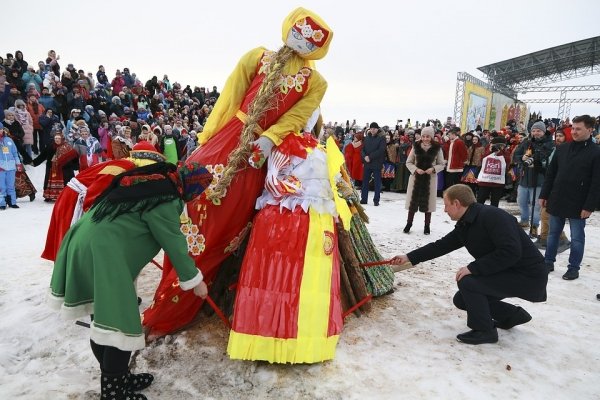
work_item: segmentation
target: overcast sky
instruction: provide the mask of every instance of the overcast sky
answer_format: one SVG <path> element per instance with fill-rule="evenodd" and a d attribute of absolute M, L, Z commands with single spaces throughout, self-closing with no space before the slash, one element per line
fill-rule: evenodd
<path fill-rule="evenodd" d="M 35 64 L 46 57 L 48 49 L 55 49 L 61 58 L 59 62 L 63 70 L 69 63 L 95 74 L 100 63 L 105 66 L 111 80 L 117 68 L 129 67 L 144 82 L 153 75 L 168 74 L 171 80 L 194 86 L 216 86 L 220 88 L 242 54 L 260 45 L 276 51 L 281 45 L 281 24 L 285 16 L 298 5 L 316 11 L 331 27 L 334 35 L 329 54 L 316 65 L 330 85 L 321 106 L 325 121 L 343 121 L 356 118 L 359 124 L 372 121 L 391 125 L 398 119 L 423 120 L 453 116 L 457 72 L 464 71 L 483 79 L 477 67 L 558 45 L 600 35 L 599 4 L 596 0 L 549 1 L 511 0 L 486 1 L 446 0 L 433 1 L 353 0 L 340 1 L 306 0 L 301 2 L 284 0 L 233 1 L 229 0 L 199 1 L 61 1 L 3 1 L 1 53 L 23 51 L 26 61 Z M 586 113 L 600 115 L 599 104 L 573 104 L 571 116 Z M 542 105 L 534 104 L 531 111 L 541 110 L 546 117 L 556 116 L 558 104 Z M 600 84 L 600 74 L 584 79 L 585 83 Z M 573 93 L 571 97 L 600 97 L 597 93 Z M 540 94 L 528 94 L 529 98 L 541 98 Z"/>

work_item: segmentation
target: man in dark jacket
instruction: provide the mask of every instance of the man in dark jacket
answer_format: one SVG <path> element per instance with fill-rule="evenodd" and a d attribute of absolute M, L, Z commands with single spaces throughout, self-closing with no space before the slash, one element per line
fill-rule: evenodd
<path fill-rule="evenodd" d="M 542 302 L 546 300 L 547 273 L 542 256 L 526 233 L 521 229 L 513 216 L 499 208 L 476 203 L 472 190 L 467 185 L 457 184 L 447 189 L 444 193 L 445 212 L 456 222 L 455 229 L 437 241 L 426 245 L 407 254 L 394 257 L 392 264 L 400 265 L 410 261 L 413 265 L 445 255 L 464 246 L 475 259 L 468 265 L 460 268 L 456 274 L 458 289 L 453 300 L 456 307 L 467 311 L 467 324 L 471 331 L 457 335 L 459 341 L 469 344 L 494 343 L 498 341 L 497 328 L 508 329 L 530 321 L 531 317 L 524 309 L 502 301 L 506 297 L 517 297 L 534 302 Z"/>
<path fill-rule="evenodd" d="M 539 202 L 542 207 L 546 205 L 550 218 L 550 229 L 548 234 L 545 261 L 549 272 L 553 271 L 556 257 L 559 238 L 565 224 L 565 220 L 568 219 L 571 233 L 571 240 L 568 270 L 562 277 L 565 281 L 579 278 L 579 271 L 584 252 L 585 242 L 585 234 L 584 230 L 587 219 L 600 203 L 600 150 L 593 142 L 591 136 L 595 123 L 595 118 L 588 115 L 582 115 L 573 119 L 572 128 L 572 135 L 573 141 L 562 144 L 557 148 L 548 170 L 539 198 Z"/>
<path fill-rule="evenodd" d="M 369 127 L 368 134 L 364 139 L 361 155 L 364 167 L 361 196 L 361 204 L 367 204 L 368 200 L 369 182 L 372 174 L 374 180 L 374 197 L 373 199 L 375 207 L 379 205 L 381 188 L 381 172 L 383 165 L 386 148 L 385 138 L 380 134 L 380 130 L 377 122 L 372 122 Z"/>

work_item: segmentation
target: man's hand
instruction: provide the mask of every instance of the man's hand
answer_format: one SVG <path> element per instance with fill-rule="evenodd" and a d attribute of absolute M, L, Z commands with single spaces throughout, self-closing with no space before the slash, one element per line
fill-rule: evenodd
<path fill-rule="evenodd" d="M 208 289 L 206 283 L 203 281 L 201 281 L 198 285 L 193 288 L 194 294 L 199 297 L 203 298 L 203 299 L 207 297 L 208 293 Z"/>
<path fill-rule="evenodd" d="M 546 208 L 547 204 L 547 200 L 545 199 L 539 199 L 538 201 L 541 208 Z"/>
<path fill-rule="evenodd" d="M 461 280 L 464 277 L 471 274 L 471 271 L 465 266 L 466 267 L 462 267 L 457 271 L 456 276 L 456 280 L 457 282 Z"/>
<path fill-rule="evenodd" d="M 580 216 L 582 219 L 586 219 L 590 217 L 593 212 L 594 211 L 582 210 L 580 214 Z"/>
<path fill-rule="evenodd" d="M 365 162 L 368 163 L 370 162 L 370 159 L 368 155 L 364 157 Z"/>
<path fill-rule="evenodd" d="M 395 265 L 401 265 L 406 263 L 410 261 L 406 255 L 405 254 L 401 254 L 401 255 L 394 256 L 390 261 L 390 264 Z"/>
<path fill-rule="evenodd" d="M 419 168 L 418 167 L 415 171 L 416 174 L 421 175 L 425 174 L 426 172 L 423 170 Z"/>
<path fill-rule="evenodd" d="M 430 168 L 426 170 L 425 173 L 430 174 L 434 174 L 435 170 L 434 168 Z"/>

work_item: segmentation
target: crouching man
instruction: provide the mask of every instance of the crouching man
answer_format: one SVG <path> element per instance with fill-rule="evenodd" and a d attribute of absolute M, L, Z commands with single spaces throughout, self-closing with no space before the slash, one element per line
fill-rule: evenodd
<path fill-rule="evenodd" d="M 546 301 L 547 271 L 541 254 L 513 216 L 501 209 L 477 203 L 472 191 L 467 185 L 459 184 L 446 189 L 443 196 L 445 211 L 456 224 L 454 230 L 442 238 L 406 254 L 394 257 L 393 263 L 399 265 L 409 262 L 413 265 L 445 255 L 464 246 L 475 259 L 469 265 L 461 267 L 456 274 L 458 289 L 453 301 L 457 308 L 467 311 L 467 325 L 471 330 L 456 336 L 459 341 L 470 344 L 494 343 L 498 341 L 497 328 L 506 329 L 531 321 L 531 316 L 523 308 L 502 301 L 506 298 L 517 297 L 534 302 Z"/>

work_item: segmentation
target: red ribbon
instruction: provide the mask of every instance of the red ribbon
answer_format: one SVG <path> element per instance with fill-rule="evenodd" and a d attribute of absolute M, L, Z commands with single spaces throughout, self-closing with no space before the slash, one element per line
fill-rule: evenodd
<path fill-rule="evenodd" d="M 352 313 L 358 308 L 366 303 L 372 299 L 372 295 L 370 294 L 364 298 L 357 303 L 349 309 L 343 314 L 343 318 L 345 319 L 346 317 Z"/>

